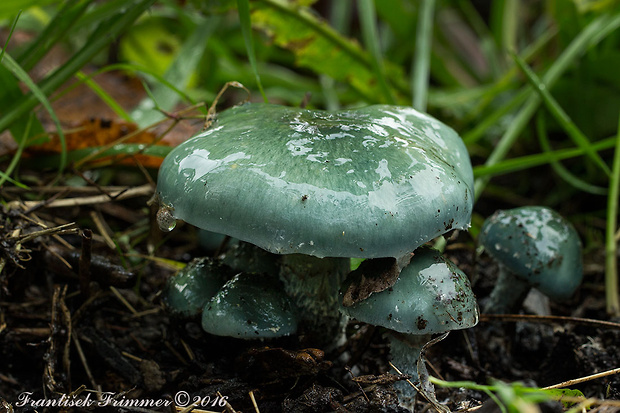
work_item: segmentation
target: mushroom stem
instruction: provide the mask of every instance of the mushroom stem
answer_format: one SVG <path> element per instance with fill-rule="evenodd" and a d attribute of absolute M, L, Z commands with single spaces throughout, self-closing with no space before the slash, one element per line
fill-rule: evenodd
<path fill-rule="evenodd" d="M 319 258 L 312 256 L 300 254 L 291 254 L 282 256 L 280 271 L 280 278 L 284 284 L 287 295 L 292 298 L 299 308 L 302 320 L 302 329 L 314 340 L 327 340 L 331 342 L 342 330 L 344 326 L 344 319 L 339 310 L 338 294 L 341 283 L 350 270 L 350 258 Z"/>
<path fill-rule="evenodd" d="M 531 287 L 529 283 L 516 276 L 513 272 L 507 269 L 504 265 L 500 265 L 498 278 L 494 287 L 484 307 L 484 312 L 490 314 L 505 314 L 514 312 L 520 307 Z"/>
<path fill-rule="evenodd" d="M 410 381 L 414 384 L 419 381 L 418 368 L 418 364 L 423 346 L 432 339 L 432 334 L 420 334 L 422 335 L 389 333 L 390 352 L 392 363 L 400 372 L 411 376 Z M 394 386 L 401 406 L 413 411 L 417 390 L 409 383 L 405 380 L 397 382 Z"/>

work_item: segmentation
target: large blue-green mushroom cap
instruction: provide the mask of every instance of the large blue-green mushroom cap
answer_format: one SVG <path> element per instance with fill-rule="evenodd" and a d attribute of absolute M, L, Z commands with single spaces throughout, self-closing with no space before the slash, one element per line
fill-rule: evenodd
<path fill-rule="evenodd" d="M 473 197 L 473 174 L 467 151 L 460 137 L 450 128 L 433 118 L 407 107 L 377 105 L 361 109 L 332 112 L 294 108 L 268 104 L 245 104 L 220 113 L 212 127 L 176 147 L 164 160 L 159 173 L 157 192 L 161 206 L 176 219 L 182 220 L 204 229 L 233 236 L 278 254 L 300 253 L 320 257 L 400 257 L 428 241 L 452 229 L 464 229 L 470 225 Z"/>

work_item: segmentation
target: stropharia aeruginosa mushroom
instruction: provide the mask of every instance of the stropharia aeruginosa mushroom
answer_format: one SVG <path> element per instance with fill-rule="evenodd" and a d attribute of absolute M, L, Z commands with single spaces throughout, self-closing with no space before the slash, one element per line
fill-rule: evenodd
<path fill-rule="evenodd" d="M 432 338 L 432 334 L 473 327 L 478 323 L 478 307 L 467 276 L 450 261 L 443 257 L 437 250 L 422 247 L 417 249 L 409 264 L 402 269 L 396 282 L 389 289 L 373 293 L 369 297 L 350 305 L 344 305 L 340 308 L 344 313 L 359 321 L 388 329 L 392 362 L 401 372 L 411 375 L 414 382 L 418 379 L 418 368 L 422 347 Z M 402 381 L 395 384 L 402 406 L 411 408 L 417 391 L 407 383 Z M 357 277 L 353 271 L 342 286 L 341 304 L 344 298 L 350 282 Z"/>
<path fill-rule="evenodd" d="M 305 307 L 302 312 L 308 319 L 337 318 L 337 291 L 349 267 L 348 258 L 403 257 L 424 243 L 454 228 L 467 228 L 471 222 L 473 175 L 467 151 L 460 137 L 451 129 L 434 118 L 406 107 L 380 105 L 334 112 L 301 109 L 268 104 L 246 104 L 221 112 L 210 128 L 175 148 L 165 159 L 159 171 L 157 194 L 160 204 L 158 219 L 163 230 L 171 230 L 177 218 L 207 230 L 232 236 L 283 256 L 282 277 L 288 292 Z"/>
<path fill-rule="evenodd" d="M 281 337 L 293 334 L 297 331 L 298 318 L 296 310 L 289 297 L 282 293 L 282 286 L 279 280 L 267 274 L 259 274 L 239 273 L 226 283 L 218 293 L 207 302 L 202 313 L 202 328 L 211 334 L 245 339 Z"/>
<path fill-rule="evenodd" d="M 199 314 L 202 310 L 206 302 L 210 300 L 220 289 L 225 283 L 235 275 L 232 269 L 225 265 L 215 262 L 209 258 L 199 258 L 194 260 L 172 277 L 168 279 L 166 287 L 163 293 L 163 301 L 168 309 L 173 313 L 185 316 L 191 316 Z"/>
<path fill-rule="evenodd" d="M 546 207 L 529 206 L 506 210 L 499 210 L 484 222 L 478 240 L 485 250 L 499 265 L 499 278 L 483 310 L 489 313 L 509 313 L 517 310 L 531 287 L 535 288 L 552 299 L 560 300 L 569 298 L 581 283 L 583 276 L 583 269 L 580 239 L 574 227 L 558 213 Z"/>

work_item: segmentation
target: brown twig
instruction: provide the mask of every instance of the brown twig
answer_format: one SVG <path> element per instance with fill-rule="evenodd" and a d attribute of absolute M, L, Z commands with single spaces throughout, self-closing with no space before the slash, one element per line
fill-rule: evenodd
<path fill-rule="evenodd" d="M 620 374 L 620 367 L 615 369 L 609 370 L 602 372 L 579 378 L 570 380 L 550 386 L 545 387 L 542 389 L 552 389 L 563 388 L 588 381 L 611 375 Z"/>
<path fill-rule="evenodd" d="M 133 315 L 137 314 L 138 313 L 135 309 L 125 298 L 114 286 L 109 287 L 112 292 L 130 311 Z"/>
<path fill-rule="evenodd" d="M 81 254 L 79 260 L 79 283 L 80 291 L 83 300 L 87 300 L 90 296 L 90 287 L 91 275 L 90 268 L 92 252 L 92 232 L 89 228 L 82 231 L 82 243 Z"/>
<path fill-rule="evenodd" d="M 69 223 L 50 228 L 47 228 L 17 237 L 17 243 L 22 244 L 39 237 L 47 235 L 72 234 L 76 234 L 79 230 L 75 227 L 76 223 Z"/>
<path fill-rule="evenodd" d="M 80 343 L 76 333 L 73 331 L 71 336 L 75 347 L 78 353 L 78 355 L 81 361 L 87 376 L 90 382 L 94 389 L 97 389 L 99 393 L 101 390 L 100 386 L 98 385 L 93 376 Z"/>
<path fill-rule="evenodd" d="M 359 382 L 354 380 L 354 381 L 358 386 L 361 392 L 367 403 L 370 403 L 370 401 L 367 395 L 362 386 Z M 350 368 L 351 367 L 345 366 L 345 370 L 350 374 L 352 378 L 356 378 L 355 377 L 353 373 Z"/>
<path fill-rule="evenodd" d="M 66 331 L 66 338 L 63 349 L 63 353 L 62 357 L 65 380 L 67 389 L 71 389 L 71 371 L 70 367 L 71 363 L 70 356 L 70 348 L 72 332 L 72 327 L 71 314 L 67 306 L 65 301 L 67 290 L 67 285 L 65 285 L 61 292 L 59 303 L 59 308 L 65 325 Z"/>
<path fill-rule="evenodd" d="M 107 246 L 113 251 L 116 247 L 116 246 L 112 238 L 109 233 L 109 228 L 105 222 L 101 215 L 98 211 L 90 211 L 90 216 L 94 223 L 99 233 L 103 238 Z"/>
<path fill-rule="evenodd" d="M 616 329 L 620 329 L 620 323 L 600 320 L 566 316 L 550 316 L 515 314 L 480 314 L 480 322 L 492 322 L 497 321 L 514 322 L 523 321 L 543 323 L 569 323 Z"/>
<path fill-rule="evenodd" d="M 41 206 L 48 208 L 73 207 L 74 206 L 89 205 L 107 202 L 114 200 L 120 200 L 140 196 L 147 196 L 153 194 L 153 188 L 151 184 L 147 184 L 132 188 L 126 188 L 106 194 L 92 196 L 71 198 L 59 199 L 47 203 Z M 39 201 L 26 201 L 22 202 L 18 201 L 9 202 L 9 208 L 15 208 L 20 207 L 25 209 L 29 209 L 34 206 L 41 204 Z"/>
<path fill-rule="evenodd" d="M 260 413 L 260 411 L 255 398 L 254 393 L 252 390 L 249 393 L 249 395 L 256 413 Z"/>
<path fill-rule="evenodd" d="M 228 411 L 230 413 L 237 413 L 235 409 L 232 406 L 227 400 L 227 398 L 222 395 L 218 390 L 217 394 L 220 399 L 224 401 L 224 405 L 227 412 Z"/>
<path fill-rule="evenodd" d="M 225 84 L 219 91 L 211 105 L 209 106 L 207 116 L 204 123 L 203 130 L 205 130 L 209 128 L 213 122 L 215 117 L 216 111 L 216 107 L 219 100 L 226 90 L 230 87 L 240 88 L 244 90 L 248 93 L 248 98 L 244 102 L 249 100 L 251 94 L 249 90 L 243 85 L 239 82 L 235 81 L 230 81 Z"/>

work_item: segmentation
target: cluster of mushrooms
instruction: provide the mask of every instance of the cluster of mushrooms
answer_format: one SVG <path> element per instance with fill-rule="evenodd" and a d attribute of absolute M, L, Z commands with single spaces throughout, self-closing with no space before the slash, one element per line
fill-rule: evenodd
<path fill-rule="evenodd" d="M 267 104 L 247 103 L 219 113 L 211 127 L 175 148 L 164 160 L 159 173 L 156 196 L 160 206 L 157 216 L 161 230 L 170 231 L 178 219 L 214 233 L 227 235 L 237 240 L 221 262 L 207 259 L 195 260 L 170 281 L 164 300 L 173 311 L 188 315 L 202 314 L 202 327 L 209 333 L 248 339 L 282 337 L 300 332 L 325 343 L 336 339 L 349 318 L 384 328 L 389 339 L 393 364 L 415 381 L 422 348 L 435 334 L 475 326 L 479 318 L 478 307 L 467 276 L 438 251 L 423 245 L 453 229 L 468 229 L 473 207 L 473 173 L 467 150 L 457 133 L 434 118 L 407 107 L 381 105 L 335 112 L 317 111 Z M 539 212 L 556 227 L 562 219 L 541 207 L 525 217 L 511 215 L 494 217 L 494 223 L 485 224 L 481 235 L 490 254 L 513 264 L 519 254 L 540 256 L 542 264 L 524 264 L 522 269 L 502 264 L 505 282 L 521 285 L 518 300 L 527 290 L 524 273 L 538 274 L 548 269 L 579 270 L 579 252 L 566 259 L 549 259 L 560 237 L 573 237 L 567 243 L 580 247 L 574 229 L 535 230 L 522 228 Z M 514 253 L 502 233 L 511 222 L 532 241 Z M 559 296 L 571 295 L 579 280 L 551 282 L 534 281 L 534 286 L 548 288 Z M 406 382 L 398 382 L 397 389 L 402 405 L 410 406 L 416 391 Z M 351 258 L 365 258 L 357 270 L 351 271 Z M 546 253 L 533 252 L 540 244 L 547 248 Z M 507 311 L 490 302 L 491 311 Z M 537 242 L 551 233 L 552 239 Z"/>

